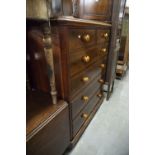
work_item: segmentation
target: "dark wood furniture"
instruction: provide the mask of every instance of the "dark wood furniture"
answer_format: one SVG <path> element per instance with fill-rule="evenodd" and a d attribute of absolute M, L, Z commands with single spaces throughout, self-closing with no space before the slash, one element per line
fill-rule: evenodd
<path fill-rule="evenodd" d="M 102 88 L 105 80 L 105 76 L 106 70 L 108 53 L 109 49 L 109 44 L 111 36 L 111 24 L 101 22 L 86 20 L 79 19 L 71 17 L 59 17 L 59 18 L 51 20 L 52 39 L 53 51 L 54 55 L 55 71 L 57 90 L 60 97 L 69 103 L 70 118 L 71 138 L 71 144 L 74 146 L 82 134 L 97 110 L 100 106 L 104 99 L 103 88 Z"/>
<path fill-rule="evenodd" d="M 52 104 L 50 95 L 48 94 L 43 94 L 42 92 L 36 91 L 28 91 L 27 94 L 27 116 L 26 141 L 27 141 L 26 146 L 27 155 L 62 155 L 70 143 L 69 120 L 68 104 L 64 101 L 60 101 L 55 105 Z"/>
<path fill-rule="evenodd" d="M 27 35 L 26 50 L 26 61 L 27 69 L 26 67 L 27 75 L 26 77 L 27 81 L 27 85 L 26 89 L 27 91 L 26 110 L 27 114 L 26 118 L 26 145 L 27 155 L 62 155 L 70 143 L 70 134 L 69 115 L 69 111 L 68 104 L 64 101 L 59 99 L 59 97 L 57 102 L 56 90 L 54 86 L 55 84 L 55 80 L 53 80 L 54 74 L 54 69 L 52 69 L 52 61 L 53 61 L 51 53 L 51 43 L 49 34 L 49 24 L 48 20 L 42 19 L 27 19 L 26 31 Z"/>

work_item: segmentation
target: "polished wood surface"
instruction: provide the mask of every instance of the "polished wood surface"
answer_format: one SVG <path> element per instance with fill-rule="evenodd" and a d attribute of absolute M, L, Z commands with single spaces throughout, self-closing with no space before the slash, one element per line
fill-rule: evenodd
<path fill-rule="evenodd" d="M 69 146 L 70 140 L 69 127 L 68 106 L 64 101 L 60 101 L 57 105 L 48 104 L 47 106 L 38 105 L 38 101 L 35 105 L 36 110 L 33 109 L 33 111 L 36 111 L 35 116 L 33 113 L 33 116 L 29 117 L 27 124 L 29 130 L 27 130 L 28 131 L 27 136 L 26 150 L 28 155 L 52 155 L 50 154 L 56 155 L 60 155 L 64 153 L 65 149 Z M 33 131 L 29 129 L 32 128 L 33 125 Z M 36 124 L 34 126 L 33 122 L 34 123 Z"/>
<path fill-rule="evenodd" d="M 96 37 L 96 33 L 94 29 L 80 29 L 76 28 L 78 29 L 70 29 L 69 32 L 69 40 L 70 38 L 69 47 L 71 52 L 75 50 L 74 49 L 82 48 L 84 49 L 88 49 L 86 48 L 94 45 L 95 45 L 96 38 L 94 37 Z M 85 39 L 87 35 L 88 38 L 88 35 L 90 39 L 87 42 Z"/>
<path fill-rule="evenodd" d="M 70 53 L 70 63 L 71 67 L 70 72 L 71 76 L 75 75 L 76 74 L 84 69 L 85 69 L 92 64 L 96 60 L 98 55 L 97 54 L 97 50 L 94 46 L 93 48 L 85 50 L 82 50 L 82 49 L 78 52 Z"/>
<path fill-rule="evenodd" d="M 87 88 L 83 89 L 81 94 L 74 98 L 75 99 L 71 101 L 72 113 L 72 118 L 74 119 L 77 114 L 81 111 L 81 109 L 85 107 L 85 105 L 90 104 L 88 103 L 92 100 L 91 99 L 96 91 L 100 88 L 101 85 L 99 81 L 101 79 L 101 75 L 99 76 L 97 76 L 89 86 L 90 87 L 85 87 Z M 86 100 L 82 97 L 87 97 L 88 99 Z"/>
<path fill-rule="evenodd" d="M 102 62 L 103 61 L 99 61 L 99 63 L 97 60 L 97 62 L 93 64 L 87 69 L 72 77 L 71 79 L 70 88 L 71 96 L 73 95 L 74 97 L 74 93 L 75 95 L 77 91 L 81 91 L 81 89 L 82 89 L 88 85 L 95 80 L 94 79 L 94 78 L 99 76 L 99 73 L 101 76 L 101 73 L 102 69 L 100 67 L 99 67 Z M 86 81 L 83 80 L 86 79 Z M 106 69 L 103 69 L 103 71 L 104 70 Z"/>
<path fill-rule="evenodd" d="M 76 2 L 74 2 L 73 8 L 75 8 L 74 11 L 73 15 L 76 17 L 85 19 L 98 20 L 104 21 L 107 22 L 111 22 L 112 10 L 112 6 L 113 0 L 76 0 Z"/>
<path fill-rule="evenodd" d="M 94 102 L 90 102 L 95 98 L 99 100 L 104 98 L 100 92 L 102 92 L 102 88 L 105 81 L 105 76 L 107 63 L 107 59 L 109 50 L 110 29 L 109 25 L 105 26 L 99 24 L 95 26 L 91 22 L 89 23 L 80 24 L 79 19 L 75 20 L 62 20 L 56 19 L 58 20 L 51 20 L 52 30 L 53 31 L 52 35 L 53 48 L 55 64 L 56 77 L 57 85 L 60 85 L 62 89 L 58 89 L 58 94 L 61 94 L 61 98 L 66 100 L 69 104 L 70 118 L 71 136 L 71 140 L 75 139 L 75 135 L 78 131 L 81 132 L 83 131 L 81 125 L 75 129 L 76 123 L 74 125 L 74 122 L 77 117 L 81 117 L 80 113 L 86 106 L 90 106 L 92 111 L 94 110 L 96 105 L 98 101 Z M 105 36 L 108 39 L 102 39 L 102 33 L 100 36 L 96 36 L 98 31 L 100 32 L 105 32 Z M 86 118 L 90 116 L 84 113 L 82 117 Z M 91 107 L 92 103 L 94 105 Z"/>
<path fill-rule="evenodd" d="M 84 123 L 88 118 L 90 115 L 90 114 L 93 110 L 95 106 L 99 100 L 100 98 L 96 95 L 98 95 L 99 92 L 100 94 L 100 90 L 96 91 L 93 95 L 93 96 L 90 101 L 89 104 L 86 105 L 86 106 L 79 114 L 75 119 L 73 122 L 73 136 L 75 136 L 80 129 Z"/>
<path fill-rule="evenodd" d="M 93 110 L 90 114 L 86 121 L 85 122 L 81 127 L 79 131 L 77 133 L 73 140 L 71 142 L 70 149 L 73 148 L 81 137 L 83 133 L 87 127 L 94 116 L 101 105 L 104 99 L 104 97 L 102 97 L 96 105 Z"/>
<path fill-rule="evenodd" d="M 93 20 L 82 19 L 71 17 L 73 16 L 65 16 L 61 17 L 61 16 L 55 19 L 51 19 L 51 21 L 54 27 L 56 25 L 72 26 L 79 26 L 83 28 L 89 24 L 89 28 L 94 28 L 99 27 L 97 28 L 101 27 L 100 28 L 102 27 L 103 29 L 103 25 L 105 27 L 112 27 L 111 23 L 109 23 Z"/>

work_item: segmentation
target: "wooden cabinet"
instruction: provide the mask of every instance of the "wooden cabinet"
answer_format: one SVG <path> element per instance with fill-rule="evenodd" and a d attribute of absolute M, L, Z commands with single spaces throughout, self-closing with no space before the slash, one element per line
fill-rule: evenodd
<path fill-rule="evenodd" d="M 111 25 L 100 22 L 94 23 L 90 21 L 89 22 L 84 20 L 82 21 L 78 19 L 66 17 L 67 18 L 59 18 L 56 20 L 51 20 L 52 38 L 53 46 L 53 50 L 55 61 L 56 80 L 58 83 L 61 76 L 62 78 L 61 88 L 57 89 L 63 91 L 57 93 L 62 94 L 61 98 L 65 100 L 69 103 L 71 132 L 71 144 L 74 145 L 78 140 L 82 134 L 84 130 L 89 123 L 92 117 L 103 101 L 104 97 L 103 90 L 102 88 L 105 80 L 105 74 L 106 70 L 108 53 L 109 49 L 110 31 Z"/>

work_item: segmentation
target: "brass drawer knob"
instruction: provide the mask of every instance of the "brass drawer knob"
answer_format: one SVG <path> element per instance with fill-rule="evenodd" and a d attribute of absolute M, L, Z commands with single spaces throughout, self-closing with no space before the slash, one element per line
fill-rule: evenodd
<path fill-rule="evenodd" d="M 104 83 L 104 80 L 103 79 L 99 79 L 98 82 L 102 84 Z"/>
<path fill-rule="evenodd" d="M 83 96 L 82 99 L 84 102 L 88 102 L 89 98 L 88 96 Z"/>
<path fill-rule="evenodd" d="M 91 38 L 89 34 L 82 35 L 82 39 L 81 37 L 82 41 L 86 42 L 90 42 Z"/>
<path fill-rule="evenodd" d="M 88 118 L 88 114 L 84 113 L 81 115 L 82 118 L 87 119 Z"/>
<path fill-rule="evenodd" d="M 106 38 L 108 38 L 109 34 L 108 36 L 108 33 L 105 33 L 104 36 Z"/>
<path fill-rule="evenodd" d="M 103 36 L 103 37 L 107 39 L 109 35 L 108 33 L 104 33 Z"/>
<path fill-rule="evenodd" d="M 108 50 L 106 48 L 102 48 L 101 51 L 102 52 L 104 53 Z"/>
<path fill-rule="evenodd" d="M 103 70 L 105 68 L 105 64 L 101 64 L 100 66 Z"/>
<path fill-rule="evenodd" d="M 110 35 L 106 32 L 107 33 L 103 33 L 102 32 L 101 37 L 107 39 L 109 36 Z"/>
<path fill-rule="evenodd" d="M 82 80 L 84 82 L 88 82 L 89 81 L 89 77 L 83 77 Z"/>
<path fill-rule="evenodd" d="M 90 56 L 83 56 L 82 59 L 83 62 L 88 63 L 90 60 Z"/>
<path fill-rule="evenodd" d="M 96 95 L 100 98 L 102 98 L 103 95 L 100 93 Z"/>

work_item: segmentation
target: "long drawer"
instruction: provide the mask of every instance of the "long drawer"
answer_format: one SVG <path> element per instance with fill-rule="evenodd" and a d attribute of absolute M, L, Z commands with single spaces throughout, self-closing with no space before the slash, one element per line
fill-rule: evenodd
<path fill-rule="evenodd" d="M 72 111 L 72 118 L 74 119 L 79 112 L 91 101 L 91 97 L 92 98 L 94 93 L 99 89 L 101 85 L 101 81 L 99 80 L 103 80 L 101 78 L 101 76 L 98 76 L 92 83 L 75 98 L 73 98 L 75 99 L 71 101 Z"/>
<path fill-rule="evenodd" d="M 89 116 L 93 110 L 95 106 L 103 96 L 103 95 L 99 89 L 98 92 L 97 90 L 91 99 L 89 103 L 79 114 L 73 122 L 73 136 L 75 136 L 85 122 L 89 117 Z"/>
<path fill-rule="evenodd" d="M 97 61 L 97 62 L 93 64 L 87 69 L 78 74 L 71 78 L 70 88 L 71 96 L 75 94 L 78 90 L 79 92 L 81 88 L 82 89 L 91 83 L 94 78 L 98 75 L 101 75 L 101 71 L 104 71 L 105 73 L 105 68 L 102 69 L 100 65 L 103 64 L 105 64 L 104 60 L 103 62 L 101 61 Z"/>
<path fill-rule="evenodd" d="M 75 52 L 73 50 L 75 49 L 82 48 L 86 49 L 88 46 L 92 46 L 95 45 L 96 41 L 96 30 L 94 29 L 84 29 L 73 28 L 69 29 L 69 49 L 71 52 Z"/>
<path fill-rule="evenodd" d="M 81 49 L 80 51 L 75 51 L 74 53 L 70 53 L 70 65 L 71 67 L 70 72 L 71 76 L 72 76 L 76 74 L 89 66 L 93 63 L 94 63 L 98 56 L 98 50 L 96 46 L 93 47 L 86 50 Z"/>

